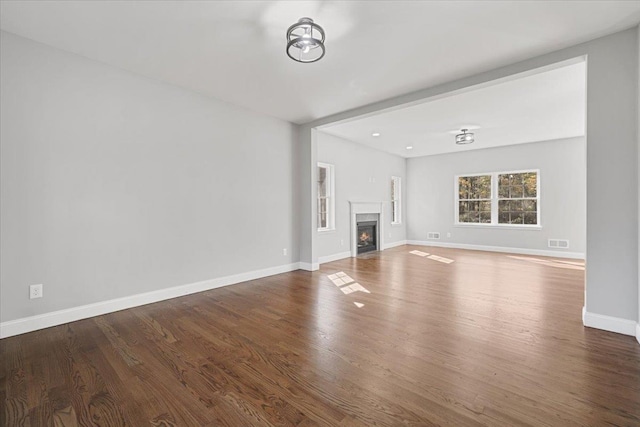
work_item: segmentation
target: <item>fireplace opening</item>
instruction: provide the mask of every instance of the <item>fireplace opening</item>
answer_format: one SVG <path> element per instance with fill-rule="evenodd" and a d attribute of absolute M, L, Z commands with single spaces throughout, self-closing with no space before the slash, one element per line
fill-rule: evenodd
<path fill-rule="evenodd" d="M 377 221 L 369 221 L 367 222 L 359 222 L 357 225 L 357 253 L 360 254 L 368 252 L 377 250 Z"/>

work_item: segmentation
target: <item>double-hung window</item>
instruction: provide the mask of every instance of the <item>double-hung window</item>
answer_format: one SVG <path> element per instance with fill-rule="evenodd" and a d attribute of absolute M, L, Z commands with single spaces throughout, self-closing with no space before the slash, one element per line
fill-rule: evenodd
<path fill-rule="evenodd" d="M 401 224 L 402 220 L 401 219 L 401 177 L 391 177 L 391 206 L 392 214 L 391 216 L 392 220 L 392 224 Z"/>
<path fill-rule="evenodd" d="M 318 231 L 325 231 L 334 229 L 335 205 L 334 188 L 334 166 L 329 164 L 322 163 L 318 163 L 317 174 L 317 227 Z"/>
<path fill-rule="evenodd" d="M 458 177 L 457 205 L 458 209 L 457 222 L 462 223 L 469 223 L 490 224 L 492 221 L 492 175 L 473 175 L 471 176 L 462 176 Z"/>
<path fill-rule="evenodd" d="M 500 172 L 472 175 L 462 175 L 456 177 L 455 224 L 475 224 L 535 227 L 540 225 L 540 217 L 539 200 L 540 196 L 539 185 L 539 171 L 535 170 Z"/>
<path fill-rule="evenodd" d="M 534 225 L 539 224 L 538 209 L 538 174 L 535 170 L 526 172 L 497 174 L 498 195 L 498 224 L 511 224 Z"/>

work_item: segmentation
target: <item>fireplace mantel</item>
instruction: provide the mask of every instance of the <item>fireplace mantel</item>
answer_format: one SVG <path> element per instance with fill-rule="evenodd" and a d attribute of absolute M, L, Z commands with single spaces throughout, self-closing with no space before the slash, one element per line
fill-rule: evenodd
<path fill-rule="evenodd" d="M 376 214 L 374 213 L 381 214 L 382 212 L 382 208 L 383 202 L 369 202 L 353 201 L 349 201 L 350 205 L 351 214 Z"/>
<path fill-rule="evenodd" d="M 377 214 L 378 216 L 377 238 L 378 246 L 378 250 L 384 250 L 384 219 L 383 211 L 384 202 L 378 201 L 349 201 L 350 207 L 350 218 L 351 228 L 350 227 L 351 254 L 352 258 L 357 256 L 357 222 L 356 218 L 358 214 Z"/>

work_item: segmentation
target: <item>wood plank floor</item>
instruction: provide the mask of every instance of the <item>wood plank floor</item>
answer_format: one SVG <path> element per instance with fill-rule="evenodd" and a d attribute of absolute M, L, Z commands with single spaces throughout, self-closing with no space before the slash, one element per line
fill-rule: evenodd
<path fill-rule="evenodd" d="M 59 326 L 0 341 L 2 426 L 219 426 L 388 426 L 403 425 L 578 426 L 640 426 L 640 347 L 634 338 L 582 327 L 584 265 L 578 261 L 447 249 L 406 246 L 322 265 L 320 272 L 293 272 Z M 428 252 L 437 258 L 411 254 L 412 249 Z M 371 293 L 354 289 L 351 279 Z"/>

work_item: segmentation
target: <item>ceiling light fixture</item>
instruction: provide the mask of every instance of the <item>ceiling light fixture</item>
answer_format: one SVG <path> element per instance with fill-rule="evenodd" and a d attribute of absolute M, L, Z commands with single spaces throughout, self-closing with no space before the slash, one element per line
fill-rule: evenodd
<path fill-rule="evenodd" d="M 474 134 L 468 132 L 467 133 L 468 129 L 461 129 L 461 133 L 456 135 L 456 144 L 460 145 L 469 144 L 474 142 Z"/>
<path fill-rule="evenodd" d="M 289 27 L 287 31 L 287 44 L 286 51 L 288 56 L 295 61 L 305 63 L 315 62 L 321 59 L 325 53 L 325 45 L 324 47 L 325 35 L 324 30 L 310 18 L 300 18 L 298 22 Z"/>
<path fill-rule="evenodd" d="M 373 135 L 371 136 L 375 137 L 379 137 L 381 134 L 379 132 L 375 132 L 371 134 Z"/>
<path fill-rule="evenodd" d="M 409 150 L 413 149 L 413 146 L 406 146 L 406 149 Z"/>

